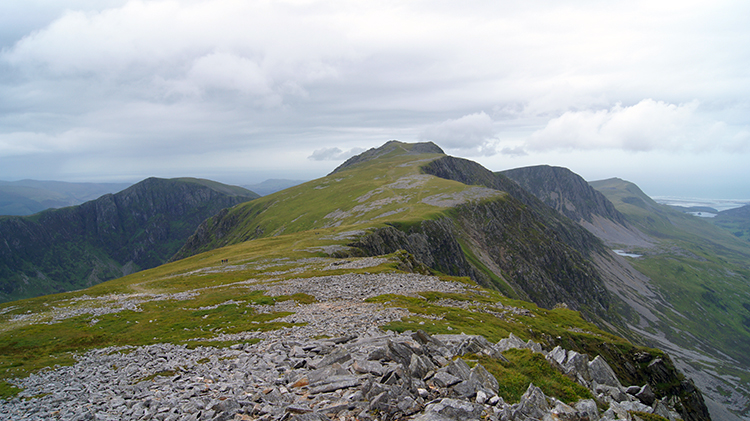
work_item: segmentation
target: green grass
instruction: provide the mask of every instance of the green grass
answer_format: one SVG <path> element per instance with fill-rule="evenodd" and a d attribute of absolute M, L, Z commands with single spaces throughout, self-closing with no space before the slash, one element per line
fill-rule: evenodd
<path fill-rule="evenodd" d="M 0 379 L 7 379 L 23 375 L 54 364 L 64 365 L 73 363 L 72 354 L 94 348 L 129 345 L 134 346 L 161 343 L 185 344 L 193 347 L 203 345 L 220 345 L 209 341 L 197 342 L 193 339 L 207 339 L 223 333 L 228 334 L 250 331 L 260 331 L 273 330 L 293 325 L 274 321 L 274 319 L 290 314 L 285 312 L 257 314 L 246 304 L 269 304 L 295 298 L 302 302 L 312 302 L 312 297 L 299 294 L 294 296 L 268 297 L 261 290 L 238 295 L 237 290 L 226 288 L 211 291 L 189 300 L 168 300 L 140 303 L 141 312 L 128 310 L 100 316 L 85 315 L 69 318 L 53 324 L 34 324 L 0 333 Z M 220 305 L 230 299 L 243 303 Z"/>
<path fill-rule="evenodd" d="M 662 416 L 655 414 L 638 411 L 628 411 L 631 415 L 636 416 L 643 420 L 644 421 L 669 421 Z"/>
<path fill-rule="evenodd" d="M 11 398 L 17 395 L 22 390 L 4 380 L 0 380 L 0 399 L 6 400 Z"/>
<path fill-rule="evenodd" d="M 542 389 L 546 396 L 553 397 L 570 404 L 580 400 L 593 398 L 591 392 L 552 367 L 543 355 L 524 349 L 512 349 L 503 353 L 508 362 L 486 356 L 477 356 L 477 361 L 485 367 L 498 380 L 499 386 L 498 395 L 502 397 L 505 402 L 512 403 L 519 402 L 521 397 L 526 391 L 530 383 Z"/>
<path fill-rule="evenodd" d="M 420 329 L 432 334 L 464 333 L 472 335 L 481 335 L 494 342 L 507 337 L 512 333 L 524 340 L 531 339 L 549 346 L 565 339 L 573 343 L 584 343 L 589 337 L 599 342 L 606 341 L 626 345 L 627 341 L 604 331 L 582 319 L 580 313 L 570 310 L 561 308 L 549 310 L 540 308 L 530 303 L 505 297 L 498 292 L 485 290 L 480 294 L 457 294 L 433 292 L 423 292 L 421 297 L 410 297 L 391 295 L 380 296 L 367 300 L 373 302 L 382 302 L 392 306 L 402 307 L 425 318 L 419 316 L 388 324 L 385 328 L 401 332 Z M 530 315 L 518 315 L 508 312 L 502 319 L 486 312 L 436 305 L 439 299 L 451 299 L 461 301 L 478 302 L 491 311 L 502 313 L 502 309 L 492 306 L 496 304 L 515 307 L 528 311 Z M 436 316 L 443 318 L 438 321 L 432 320 Z M 571 338 L 588 338 L 575 340 Z"/>
<path fill-rule="evenodd" d="M 716 226 L 730 233 L 736 237 L 740 239 L 745 241 L 750 242 L 750 223 L 746 220 L 732 220 L 728 218 L 724 219 L 717 220 L 713 220 L 717 218 L 711 218 L 710 222 Z"/>
<path fill-rule="evenodd" d="M 252 338 L 248 340 L 243 340 L 239 342 L 235 341 L 221 341 L 193 340 L 184 342 L 184 343 L 188 349 L 194 349 L 200 347 L 223 348 L 227 348 L 234 345 L 245 344 L 251 345 L 260 342 L 260 339 Z M 198 363 L 204 363 L 209 361 L 206 358 L 205 361 L 198 360 Z"/>

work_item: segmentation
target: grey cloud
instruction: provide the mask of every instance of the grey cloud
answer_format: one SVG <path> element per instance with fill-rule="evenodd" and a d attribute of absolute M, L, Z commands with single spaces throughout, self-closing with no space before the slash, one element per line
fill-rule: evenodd
<path fill-rule="evenodd" d="M 471 114 L 455 119 L 449 119 L 425 129 L 419 136 L 421 140 L 432 141 L 448 149 L 460 150 L 470 153 L 482 155 L 491 155 L 496 153 L 493 137 L 495 136 L 495 131 L 491 117 L 482 111 L 482 112 Z"/>
<path fill-rule="evenodd" d="M 365 150 L 361 148 L 353 148 L 347 151 L 343 151 L 337 147 L 327 148 L 316 150 L 307 158 L 314 161 L 341 161 L 358 154 Z"/>
<path fill-rule="evenodd" d="M 733 133 L 731 128 L 722 122 L 713 120 L 700 112 L 698 100 L 680 104 L 672 104 L 651 99 L 645 99 L 632 106 L 624 106 L 617 104 L 610 109 L 577 111 L 567 112 L 556 118 L 551 119 L 544 128 L 533 133 L 525 144 L 528 148 L 534 150 L 575 150 L 620 149 L 629 151 L 644 152 L 657 150 L 698 152 L 716 149 L 724 149 L 728 150 L 746 147 L 748 139 L 740 133 Z"/>
<path fill-rule="evenodd" d="M 529 154 L 522 148 L 524 147 L 517 147 L 509 148 L 511 147 L 506 147 L 502 149 L 501 148 L 500 153 L 504 155 L 518 157 L 522 156 L 526 156 Z"/>
<path fill-rule="evenodd" d="M 594 9 L 571 1 L 551 2 L 541 9 L 536 2 L 475 1 L 467 5 L 444 4 L 330 1 L 288 2 L 85 0 L 29 0 L 25 2 L 0 2 L 0 179 L 17 177 L 19 168 L 8 161 L 22 159 L 43 178 L 59 178 L 58 168 L 31 164 L 54 154 L 94 179 L 106 171 L 156 173 L 168 162 L 172 173 L 231 169 L 239 173 L 282 157 L 275 166 L 326 174 L 333 160 L 345 159 L 354 147 L 370 148 L 390 139 L 435 141 L 451 153 L 472 157 L 494 156 L 517 160 L 525 152 L 529 161 L 546 151 L 699 151 L 709 149 L 747 154 L 750 149 L 748 58 L 736 51 L 750 51 L 750 29 L 741 18 L 750 14 L 750 4 L 713 2 L 680 6 L 680 13 L 661 14 L 651 6 L 616 0 Z M 45 13 L 31 12 L 41 6 Z"/>

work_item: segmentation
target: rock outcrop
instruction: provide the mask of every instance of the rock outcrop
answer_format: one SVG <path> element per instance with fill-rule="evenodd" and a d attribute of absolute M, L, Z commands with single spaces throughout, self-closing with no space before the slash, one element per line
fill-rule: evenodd
<path fill-rule="evenodd" d="M 130 419 L 181 420 L 385 420 L 410 419 L 423 421 L 470 420 L 493 420 L 512 421 L 545 420 L 591 421 L 638 420 L 637 413 L 655 414 L 670 420 L 709 419 L 678 412 L 682 407 L 679 397 L 671 396 L 656 399 L 649 385 L 623 387 L 606 362 L 598 356 L 588 363 L 588 356 L 558 348 L 546 353 L 536 342 L 524 342 L 513 336 L 494 345 L 480 336 L 458 335 L 430 335 L 422 331 L 395 334 L 372 328 L 360 334 L 322 339 L 284 338 L 285 335 L 271 334 L 259 344 L 240 344 L 224 349 L 198 347 L 194 349 L 166 344 L 134 348 L 130 347 L 95 350 L 80 357 L 77 365 L 41 372 L 23 380 L 23 395 L 1 405 L 3 414 L 14 419 L 45 418 L 115 420 Z M 545 355 L 551 364 L 589 388 L 595 398 L 566 403 L 548 396 L 532 383 L 517 403 L 506 402 L 498 394 L 498 380 L 480 364 L 468 365 L 466 359 L 480 354 L 503 360 L 502 352 L 512 348 L 527 348 Z"/>

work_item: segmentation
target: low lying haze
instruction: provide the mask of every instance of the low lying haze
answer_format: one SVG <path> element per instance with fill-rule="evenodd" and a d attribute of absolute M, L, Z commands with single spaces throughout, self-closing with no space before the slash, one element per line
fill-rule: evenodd
<path fill-rule="evenodd" d="M 243 185 L 271 178 L 310 179 L 325 175 L 347 157 L 392 139 L 408 142 L 432 140 L 450 154 L 475 160 L 494 171 L 539 164 L 566 166 L 589 180 L 617 177 L 633 181 L 651 195 L 727 198 L 750 198 L 750 1 L 464 1 L 341 1 L 147 0 L 5 0 L 0 7 L 0 180 L 43 179 L 70 181 L 138 181 L 149 176 L 194 176 Z"/>

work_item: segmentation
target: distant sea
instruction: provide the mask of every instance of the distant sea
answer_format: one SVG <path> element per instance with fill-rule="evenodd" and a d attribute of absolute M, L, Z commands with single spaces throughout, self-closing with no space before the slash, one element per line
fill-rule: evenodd
<path fill-rule="evenodd" d="M 750 199 L 717 199 L 691 198 L 668 196 L 656 196 L 651 198 L 658 203 L 673 206 L 678 206 L 687 208 L 694 207 L 705 207 L 712 208 L 718 211 L 722 211 L 740 207 L 750 204 Z M 688 212 L 694 215 L 704 217 L 713 217 L 717 214 L 706 212 Z"/>

